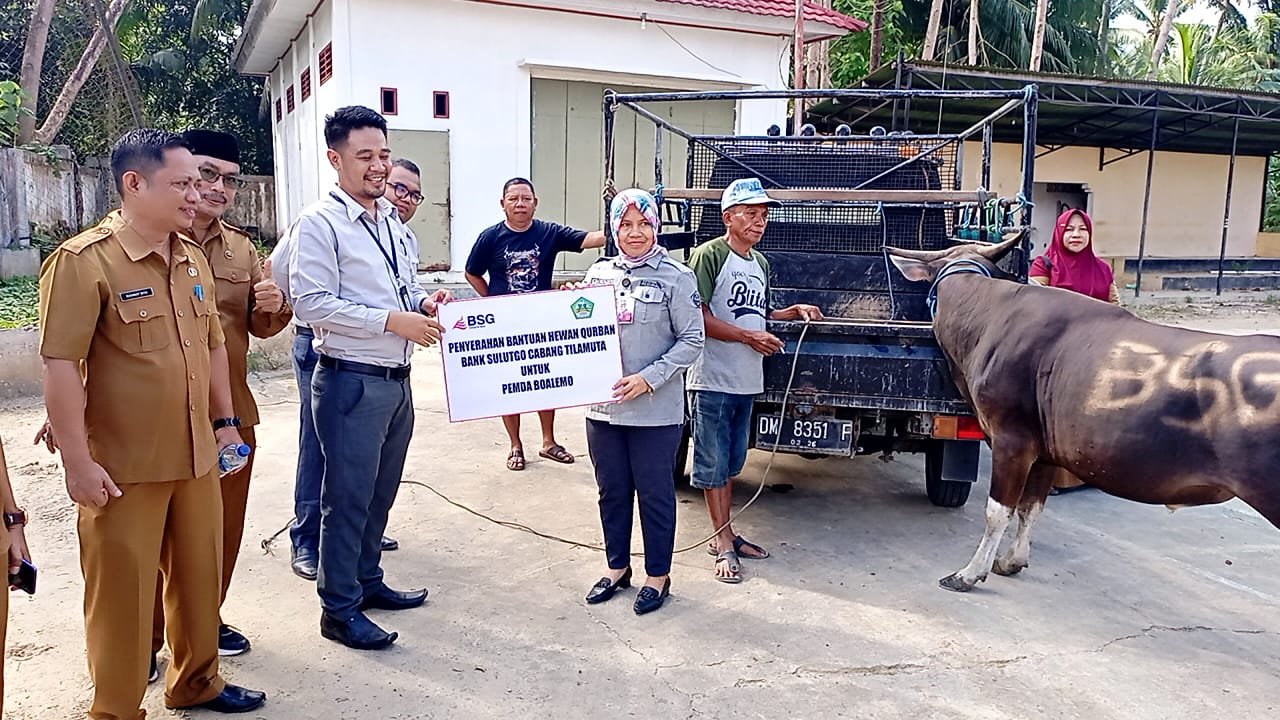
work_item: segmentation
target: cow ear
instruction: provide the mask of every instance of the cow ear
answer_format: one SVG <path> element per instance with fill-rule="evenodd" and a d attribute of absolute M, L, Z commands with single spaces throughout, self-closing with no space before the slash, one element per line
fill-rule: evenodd
<path fill-rule="evenodd" d="M 908 281 L 930 281 L 934 279 L 935 271 L 927 262 L 892 254 L 888 257 Z"/>

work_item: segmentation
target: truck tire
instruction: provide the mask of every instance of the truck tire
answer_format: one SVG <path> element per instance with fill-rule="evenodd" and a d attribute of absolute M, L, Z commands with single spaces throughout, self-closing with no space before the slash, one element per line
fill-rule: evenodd
<path fill-rule="evenodd" d="M 967 501 L 978 472 L 979 446 L 978 442 L 958 441 L 936 441 L 931 443 L 925 453 L 925 475 L 927 496 L 932 504 L 939 507 L 952 508 L 962 507 Z"/>

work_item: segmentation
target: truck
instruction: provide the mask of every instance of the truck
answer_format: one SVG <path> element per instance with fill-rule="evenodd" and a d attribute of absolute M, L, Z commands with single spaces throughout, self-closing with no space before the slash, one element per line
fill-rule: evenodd
<path fill-rule="evenodd" d="M 963 506 L 977 477 L 982 429 L 952 379 L 950 366 L 933 336 L 927 288 L 907 281 L 890 266 L 885 246 L 938 251 L 958 242 L 998 240 L 1003 233 L 1031 227 L 1036 99 L 1035 86 L 1006 91 L 939 91 L 878 89 L 653 93 L 627 94 L 605 92 L 605 175 L 607 186 L 614 184 L 614 127 L 617 114 L 629 110 L 655 125 L 655 194 L 663 211 L 659 242 L 672 251 L 685 251 L 725 233 L 719 204 L 722 188 L 741 177 L 758 177 L 781 206 L 773 210 L 760 249 L 771 263 L 771 307 L 801 302 L 819 306 L 828 318 L 813 322 L 769 320 L 768 330 L 784 342 L 784 351 L 764 359 L 765 391 L 753 402 L 752 447 L 818 458 L 906 452 L 924 454 L 924 485 L 929 501 L 942 508 Z M 937 103 L 940 112 L 949 99 L 992 109 L 961 133 L 921 134 L 879 127 L 860 128 L 842 124 L 823 133 L 809 124 L 785 135 L 776 125 L 762 135 L 698 135 L 679 128 L 644 105 L 708 100 L 821 102 L 878 107 Z M 989 193 L 995 124 L 1020 121 L 1023 127 L 1021 192 L 1010 198 Z M 685 142 L 683 187 L 664 187 L 664 145 L 673 138 Z M 1011 253 L 1003 268 L 1025 283 L 1031 246 L 1028 233 L 1020 252 Z M 981 152 L 975 187 L 963 188 L 965 149 Z M 686 468 L 691 430 L 687 426 L 677 463 L 678 475 Z"/>

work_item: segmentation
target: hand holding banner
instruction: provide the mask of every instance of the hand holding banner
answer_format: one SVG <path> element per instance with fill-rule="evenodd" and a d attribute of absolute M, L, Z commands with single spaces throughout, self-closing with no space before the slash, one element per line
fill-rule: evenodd
<path fill-rule="evenodd" d="M 609 402 L 613 401 L 613 387 L 622 376 L 621 352 L 617 329 L 613 286 L 598 286 L 569 291 L 561 290 L 454 301 L 439 307 L 439 320 L 446 331 L 441 344 L 450 422 Z"/>

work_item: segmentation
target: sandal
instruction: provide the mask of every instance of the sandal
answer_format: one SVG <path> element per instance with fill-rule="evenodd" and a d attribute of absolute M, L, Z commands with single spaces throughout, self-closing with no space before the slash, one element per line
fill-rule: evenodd
<path fill-rule="evenodd" d="M 539 456 L 557 462 L 564 464 L 573 464 L 576 458 L 562 446 L 557 444 L 539 452 Z"/>
<path fill-rule="evenodd" d="M 771 557 L 770 553 L 762 547 L 745 539 L 738 534 L 733 541 L 734 552 L 738 554 L 740 558 L 752 560 L 762 560 Z M 718 552 L 718 547 L 714 541 L 708 544 L 707 551 L 709 555 L 716 556 Z M 756 552 L 756 555 L 742 554 L 742 547 L 746 547 Z"/>
<path fill-rule="evenodd" d="M 742 582 L 742 578 L 740 572 L 740 564 L 738 556 L 733 550 L 718 553 L 715 563 L 717 569 L 721 562 L 727 563 L 728 569 L 731 574 L 726 576 L 721 575 L 713 569 L 715 579 L 726 584 L 737 584 Z"/>
<path fill-rule="evenodd" d="M 507 458 L 506 465 L 507 469 L 513 471 L 521 471 L 525 469 L 526 463 L 522 449 L 513 449 Z"/>

